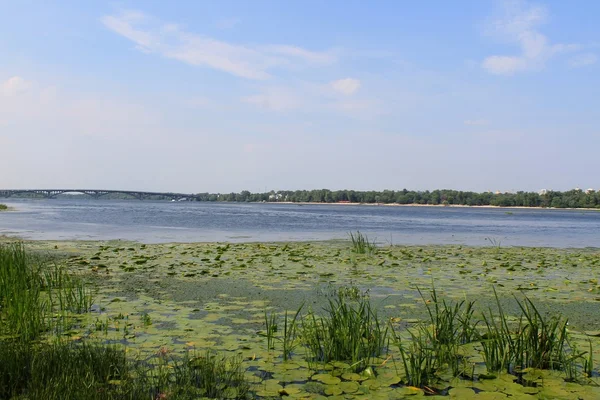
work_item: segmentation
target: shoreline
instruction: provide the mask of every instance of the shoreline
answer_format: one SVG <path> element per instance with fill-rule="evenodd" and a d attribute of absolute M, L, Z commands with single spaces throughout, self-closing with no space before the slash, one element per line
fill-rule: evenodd
<path fill-rule="evenodd" d="M 495 209 L 517 209 L 540 210 L 577 210 L 600 211 L 600 208 L 568 208 L 546 207 L 513 206 L 476 205 L 454 205 L 432 204 L 421 204 L 413 203 L 409 204 L 389 203 L 369 203 L 347 202 L 264 202 L 266 203 L 258 202 L 250 202 L 254 204 L 279 204 L 312 205 L 329 205 L 352 206 L 380 206 L 403 207 L 418 207 L 451 208 L 472 208 Z M 233 202 L 223 202 L 226 203 L 235 203 Z"/>
<path fill-rule="evenodd" d="M 551 210 L 571 210 L 600 211 L 600 207 L 596 208 L 586 207 L 551 207 L 511 206 L 479 205 L 453 204 L 424 204 L 412 203 L 408 204 L 392 203 L 372 203 L 350 202 L 303 202 L 281 201 L 257 201 L 247 202 L 225 201 L 188 201 L 192 203 L 230 204 L 262 204 L 309 205 L 328 205 L 351 206 L 376 206 L 399 207 L 423 207 L 446 208 L 461 208 L 504 209 Z M 135 200 L 129 199 L 125 200 L 113 200 L 115 201 L 145 201 L 171 203 L 169 201 L 163 200 Z M 6 209 L 1 211 L 16 211 L 16 208 L 10 206 Z M 16 199 L 39 200 L 48 200 L 46 199 L 38 199 L 16 198 Z"/>

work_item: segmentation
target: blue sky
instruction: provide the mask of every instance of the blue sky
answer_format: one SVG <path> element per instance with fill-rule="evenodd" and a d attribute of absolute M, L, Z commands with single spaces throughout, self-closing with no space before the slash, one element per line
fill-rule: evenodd
<path fill-rule="evenodd" d="M 600 119 L 598 95 L 600 88 L 600 29 L 597 25 L 600 2 L 444 1 L 405 2 L 401 1 L 190 1 L 54 2 L 0 1 L 0 188 L 72 187 L 215 192 L 324 188 L 339 189 L 398 189 L 527 190 L 599 187 Z"/>

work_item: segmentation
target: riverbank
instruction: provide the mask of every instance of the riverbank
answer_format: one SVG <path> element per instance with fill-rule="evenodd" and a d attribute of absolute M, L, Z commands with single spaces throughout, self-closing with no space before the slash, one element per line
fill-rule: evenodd
<path fill-rule="evenodd" d="M 419 204 L 415 203 L 411 204 L 387 203 L 368 203 L 346 202 L 269 202 L 266 204 L 280 204 L 313 205 L 329 205 L 352 206 L 380 206 L 403 207 L 421 207 L 444 208 L 458 208 L 503 209 L 509 210 L 514 209 L 539 210 L 575 210 L 596 211 L 600 211 L 600 208 L 568 208 L 546 207 L 506 206 L 482 205 L 455 205 L 433 204 Z"/>

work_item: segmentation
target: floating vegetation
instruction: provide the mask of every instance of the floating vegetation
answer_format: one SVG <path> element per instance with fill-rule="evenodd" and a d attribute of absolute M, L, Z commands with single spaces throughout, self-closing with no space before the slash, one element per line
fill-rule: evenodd
<path fill-rule="evenodd" d="M 54 351 L 75 353 L 49 359 L 74 360 L 80 347 L 112 348 L 126 364 L 105 353 L 120 370 L 110 374 L 102 365 L 89 393 L 82 387 L 63 397 L 55 396 L 48 381 L 38 380 L 41 396 L 84 399 L 183 398 L 314 398 L 377 399 L 432 395 L 456 397 L 600 398 L 597 360 L 600 355 L 600 322 L 596 319 L 600 290 L 597 274 L 600 256 L 598 249 L 549 249 L 502 247 L 491 239 L 488 247 L 437 246 L 391 246 L 360 254 L 346 243 L 246 243 L 146 245 L 124 242 L 33 242 L 13 253 L 21 245 L 4 245 L 0 270 L 0 324 L 6 371 L 29 365 L 34 354 L 51 354 L 48 346 L 57 346 Z M 14 292 L 30 296 L 30 315 L 40 323 L 9 321 Z M 33 387 L 20 385 L 19 393 L 0 394 L 0 398 L 23 397 L 35 399 Z M 47 373 L 50 380 L 69 382 L 67 378 Z M 215 394 L 212 389 L 227 386 L 235 389 Z M 82 374 L 97 374 L 84 368 Z"/>

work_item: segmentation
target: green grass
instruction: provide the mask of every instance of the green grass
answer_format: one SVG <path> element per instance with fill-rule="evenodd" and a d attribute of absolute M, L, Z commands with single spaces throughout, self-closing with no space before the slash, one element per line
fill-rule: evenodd
<path fill-rule="evenodd" d="M 277 331 L 277 317 L 274 311 L 268 314 L 265 309 L 264 320 L 265 318 L 265 331 L 263 334 L 267 340 L 267 350 L 274 350 L 274 345 L 275 335 Z"/>
<path fill-rule="evenodd" d="M 305 304 L 302 304 L 295 313 L 293 317 L 289 316 L 287 309 L 284 317 L 284 328 L 282 341 L 283 349 L 283 356 L 284 362 L 291 358 L 293 352 L 298 345 L 297 336 L 298 322 L 301 311 Z"/>
<path fill-rule="evenodd" d="M 0 329 L 3 334 L 13 335 L 22 340 L 27 341 L 36 339 L 50 327 L 48 319 L 51 311 L 50 303 L 43 295 L 44 288 L 40 266 L 32 263 L 21 244 L 11 244 L 7 245 L 0 245 L 0 318 L 2 322 Z"/>
<path fill-rule="evenodd" d="M 476 327 L 477 323 L 474 318 L 474 302 L 467 302 L 463 301 L 453 304 L 439 298 L 435 286 L 432 285 L 430 299 L 426 298 L 420 288 L 418 291 L 425 305 L 429 319 L 428 323 L 419 325 L 414 329 L 408 329 L 410 337 L 404 340 L 397 333 L 393 332 L 394 342 L 398 348 L 401 356 L 407 385 L 419 387 L 427 387 L 436 381 L 438 375 L 448 372 L 453 376 L 457 376 L 465 372 L 464 356 L 461 352 L 461 346 L 474 340 L 477 336 Z"/>
<path fill-rule="evenodd" d="M 180 357 L 170 357 L 168 352 L 160 350 L 151 360 L 132 360 L 128 358 L 124 347 L 108 345 L 85 339 L 80 342 L 63 341 L 59 339 L 76 315 L 89 312 L 93 303 L 92 291 L 82 279 L 69 273 L 57 264 L 48 265 L 48 259 L 27 254 L 23 244 L 0 245 L 0 399 L 61 400 L 121 400 L 174 398 L 179 399 L 214 398 L 245 399 L 249 397 L 249 385 L 245 377 L 240 358 L 229 358 L 210 353 Z M 108 325 L 96 319 L 96 330 L 108 330 Z M 286 330 L 291 337 L 294 323 L 286 319 Z M 146 326 L 152 322 L 147 314 L 141 318 Z"/>
<path fill-rule="evenodd" d="M 1 204 L 0 202 L 0 211 L 4 211 L 8 210 L 8 206 L 5 204 Z"/>
<path fill-rule="evenodd" d="M 430 336 L 424 329 L 419 329 L 415 332 L 409 331 L 411 338 L 404 342 L 394 331 L 394 342 L 398 347 L 401 357 L 406 379 L 404 383 L 407 385 L 421 388 L 432 384 L 435 380 L 438 367 L 438 362 L 435 350 L 430 341 Z"/>
<path fill-rule="evenodd" d="M 384 354 L 387 350 L 389 342 L 388 333 L 388 325 L 379 320 L 376 311 L 372 308 L 369 297 L 359 297 L 356 301 L 352 302 L 341 296 L 330 300 L 324 316 L 317 316 L 314 312 L 310 312 L 302 320 L 302 340 L 308 351 L 310 362 L 320 362 L 325 363 L 333 361 L 340 361 L 349 362 L 354 370 L 359 371 L 367 367 L 373 358 Z"/>
<path fill-rule="evenodd" d="M 359 254 L 365 254 L 372 255 L 376 253 L 377 248 L 375 240 L 370 240 L 366 234 L 363 234 L 359 231 L 357 231 L 356 234 L 352 232 L 349 233 L 352 245 L 352 252 Z"/>
<path fill-rule="evenodd" d="M 521 300 L 515 298 L 520 314 L 515 320 L 506 315 L 496 293 L 497 311 L 491 309 L 481 315 L 481 320 L 475 317 L 473 302 L 465 303 L 464 301 L 452 304 L 439 298 L 434 286 L 428 300 L 419 289 L 426 306 L 429 322 L 408 330 L 410 336 L 403 338 L 393 331 L 394 342 L 399 349 L 407 385 L 426 387 L 432 384 L 441 376 L 468 376 L 466 358 L 461 349 L 465 344 L 476 342 L 481 344 L 483 359 L 489 373 L 505 372 L 519 376 L 527 368 L 554 370 L 564 372 L 566 381 L 583 382 L 594 373 L 593 349 L 590 342 L 589 351 L 580 351 L 571 344 L 567 329 L 567 320 L 558 315 L 543 316 L 530 298 L 525 297 Z"/>
<path fill-rule="evenodd" d="M 25 341 L 34 340 L 51 331 L 59 332 L 68 329 L 69 314 L 81 314 L 89 312 L 93 303 L 92 291 L 85 282 L 79 278 L 68 274 L 63 267 L 55 263 L 47 263 L 44 257 L 31 255 L 26 252 L 24 246 L 18 242 L 13 244 L 0 244 L 0 319 L 2 323 L 0 327 L 0 332 L 11 335 Z"/>
<path fill-rule="evenodd" d="M 40 344 L 17 342 L 5 342 L 0 348 L 0 399 L 26 398 L 32 400 L 123 400 L 146 399 L 151 400 L 165 398 L 181 399 L 212 398 L 247 399 L 249 394 L 249 386 L 245 378 L 240 358 L 226 358 L 210 352 L 199 355 L 187 355 L 177 358 L 169 356 L 168 352 L 159 351 L 153 359 L 144 362 L 128 360 L 123 347 L 98 344 L 57 342 Z"/>
<path fill-rule="evenodd" d="M 490 308 L 487 314 L 483 314 L 485 329 L 480 339 L 483 350 L 483 357 L 488 371 L 492 372 L 505 371 L 509 373 L 518 374 L 526 368 L 530 368 L 554 370 L 563 372 L 567 381 L 582 381 L 587 377 L 591 376 L 594 368 L 593 353 L 591 345 L 588 351 L 579 352 L 577 348 L 571 344 L 567 327 L 569 322 L 560 315 L 542 315 L 530 298 L 526 297 L 522 300 L 515 298 L 521 313 L 516 321 L 510 321 L 504 312 L 494 288 L 498 311 L 495 315 Z"/>

